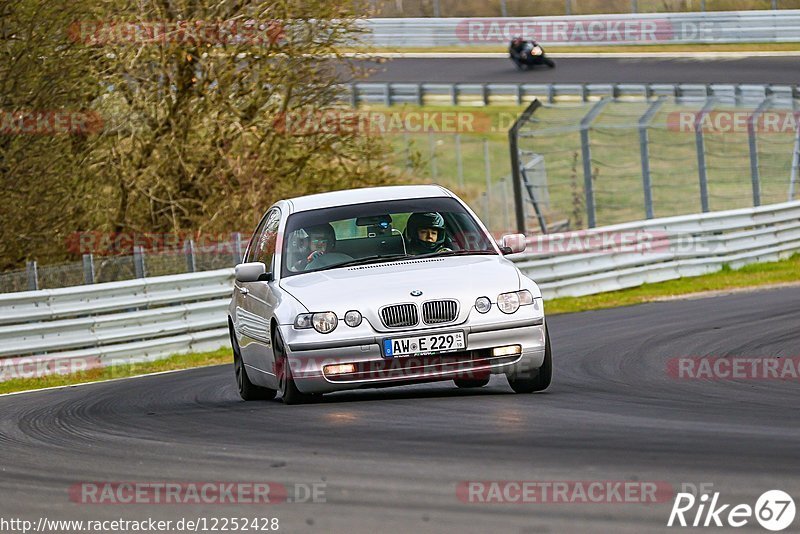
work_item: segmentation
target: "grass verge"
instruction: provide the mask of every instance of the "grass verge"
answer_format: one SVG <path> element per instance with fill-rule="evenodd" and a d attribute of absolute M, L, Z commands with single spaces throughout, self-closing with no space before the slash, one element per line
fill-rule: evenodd
<path fill-rule="evenodd" d="M 796 254 L 784 261 L 748 265 L 737 270 L 726 267 L 717 273 L 650 284 L 623 290 L 581 297 L 571 297 L 554 299 L 544 303 L 547 315 L 579 312 L 630 305 L 661 300 L 672 297 L 697 293 L 755 287 L 768 285 L 800 282 L 800 254 Z"/>
<path fill-rule="evenodd" d="M 57 374 L 36 378 L 14 378 L 0 383 L 0 394 L 53 387 L 74 385 L 83 383 L 137 376 L 153 373 L 223 364 L 232 362 L 231 350 L 224 348 L 213 352 L 174 355 L 164 359 L 148 362 L 125 364 L 93 369 L 82 372 L 70 374 Z M 3 375 L 10 375 L 10 369 L 4 369 Z"/>

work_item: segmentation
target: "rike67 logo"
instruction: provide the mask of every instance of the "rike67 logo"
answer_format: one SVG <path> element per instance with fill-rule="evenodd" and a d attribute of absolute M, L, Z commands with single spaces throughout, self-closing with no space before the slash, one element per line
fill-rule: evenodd
<path fill-rule="evenodd" d="M 764 528 L 771 531 L 782 531 L 791 525 L 795 519 L 796 509 L 795 504 L 791 496 L 782 490 L 771 490 L 762 494 L 757 500 L 754 507 L 747 504 L 739 504 L 734 506 L 720 503 L 720 492 L 714 492 L 711 496 L 704 494 L 698 497 L 690 493 L 677 493 L 667 526 L 696 527 L 705 527 L 714 526 L 719 527 L 728 526 L 738 528 L 750 524 L 753 519 Z"/>

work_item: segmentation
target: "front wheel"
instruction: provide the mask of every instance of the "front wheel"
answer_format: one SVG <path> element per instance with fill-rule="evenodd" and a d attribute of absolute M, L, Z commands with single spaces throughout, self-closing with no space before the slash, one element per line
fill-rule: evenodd
<path fill-rule="evenodd" d="M 543 60 L 546 66 L 552 69 L 553 67 L 554 69 L 556 65 L 554 61 L 550 59 L 545 57 Z"/>
<path fill-rule="evenodd" d="M 295 383 L 292 372 L 280 333 L 276 330 L 274 336 L 274 340 L 273 344 L 274 348 L 275 369 L 279 387 L 284 404 L 289 405 L 301 404 L 309 402 L 314 396 L 306 394 L 299 391 Z"/>
<path fill-rule="evenodd" d="M 515 377 L 507 375 L 508 382 L 512 389 L 516 393 L 530 393 L 544 390 L 548 388 L 551 382 L 552 376 L 552 360 L 551 345 L 549 335 L 549 331 L 545 330 L 545 356 L 541 367 L 536 372 L 535 376 L 525 377 Z"/>
<path fill-rule="evenodd" d="M 268 400 L 273 399 L 276 395 L 276 390 L 254 385 L 249 379 L 235 336 L 231 330 L 230 334 L 234 360 L 234 369 L 238 392 L 241 398 L 246 401 L 261 400 Z"/>

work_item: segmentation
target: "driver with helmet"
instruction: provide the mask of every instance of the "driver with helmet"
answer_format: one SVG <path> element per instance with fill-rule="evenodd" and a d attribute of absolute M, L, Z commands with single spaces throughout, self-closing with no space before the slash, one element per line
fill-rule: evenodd
<path fill-rule="evenodd" d="M 302 256 L 295 261 L 292 267 L 292 271 L 301 271 L 305 269 L 307 265 L 326 254 L 331 252 L 335 248 L 336 242 L 335 231 L 331 224 L 325 223 L 319 225 L 308 227 L 301 230 L 300 233 L 304 233 L 307 237 L 303 239 L 299 239 L 295 246 L 298 250 L 294 253 Z"/>
<path fill-rule="evenodd" d="M 452 250 L 449 246 L 449 241 L 446 234 L 444 219 L 439 213 L 433 212 L 427 213 L 414 213 L 409 216 L 404 234 L 408 253 L 415 255 L 444 252 L 448 252 Z"/>

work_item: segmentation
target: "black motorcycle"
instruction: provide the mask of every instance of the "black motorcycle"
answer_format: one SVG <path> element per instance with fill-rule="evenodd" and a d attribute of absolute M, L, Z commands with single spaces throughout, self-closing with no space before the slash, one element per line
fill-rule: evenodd
<path fill-rule="evenodd" d="M 543 47 L 534 41 L 525 41 L 518 44 L 512 43 L 509 47 L 510 58 L 515 64 L 518 70 L 522 70 L 529 69 L 538 65 L 545 65 L 550 68 L 555 68 L 555 62 L 546 56 Z"/>

